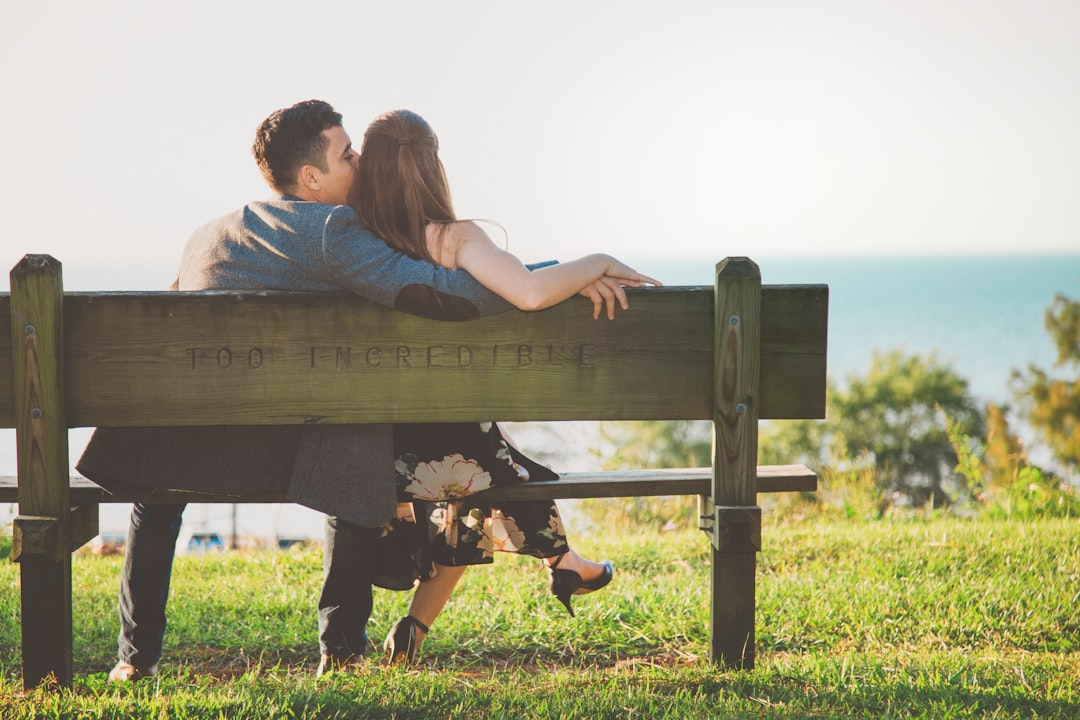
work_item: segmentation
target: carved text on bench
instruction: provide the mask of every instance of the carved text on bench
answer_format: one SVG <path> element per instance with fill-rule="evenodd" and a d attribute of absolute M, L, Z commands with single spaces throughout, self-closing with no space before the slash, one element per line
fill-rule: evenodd
<path fill-rule="evenodd" d="M 553 345 L 500 344 L 483 347 L 464 345 L 449 346 L 435 345 L 416 347 L 406 345 L 353 347 L 349 346 L 310 346 L 306 355 L 308 369 L 401 368 L 449 368 L 496 367 L 501 368 L 539 366 L 561 367 L 571 365 L 583 368 L 595 368 L 594 345 L 582 344 L 566 347 L 557 347 Z M 185 349 L 192 370 L 242 368 L 259 369 L 272 358 L 272 353 L 264 352 L 264 348 L 193 347 Z"/>

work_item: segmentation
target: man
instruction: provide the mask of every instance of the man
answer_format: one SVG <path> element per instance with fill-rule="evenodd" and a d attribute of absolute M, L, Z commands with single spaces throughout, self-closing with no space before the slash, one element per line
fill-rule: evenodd
<path fill-rule="evenodd" d="M 196 229 L 185 247 L 175 288 L 181 290 L 232 290 L 351 291 L 389 307 L 436 319 L 463 319 L 507 310 L 510 306 L 463 272 L 442 269 L 392 250 L 360 224 L 354 212 L 345 205 L 357 174 L 358 157 L 336 111 L 326 102 L 310 100 L 273 112 L 258 128 L 252 152 L 267 182 L 279 197 L 254 203 Z M 366 624 L 371 611 L 370 553 L 364 551 L 374 531 L 392 516 L 395 506 L 391 427 L 383 425 L 97 429 L 76 468 L 105 489 L 162 487 L 198 491 L 222 490 L 241 495 L 277 488 L 286 490 L 288 499 L 327 513 L 324 584 L 319 602 L 320 670 L 363 654 L 367 647 Z M 135 504 L 132 511 L 119 595 L 121 625 L 118 662 L 108 677 L 119 683 L 155 674 L 162 650 L 171 567 L 184 506 Z M 617 282 L 599 281 L 584 291 L 597 309 L 606 302 L 610 314 L 616 301 L 625 307 L 625 295 Z"/>

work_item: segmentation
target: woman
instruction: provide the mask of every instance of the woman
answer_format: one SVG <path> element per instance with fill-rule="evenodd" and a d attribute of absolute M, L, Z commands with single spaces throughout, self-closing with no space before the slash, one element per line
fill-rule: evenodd
<path fill-rule="evenodd" d="M 557 506 L 549 501 L 494 503 L 463 497 L 495 484 L 557 478 L 554 473 L 522 456 L 495 423 L 397 425 L 394 430 L 399 484 L 417 500 L 399 507 L 399 517 L 385 528 L 383 554 L 387 571 L 375 584 L 404 590 L 420 579 L 408 615 L 393 626 L 384 644 L 392 659 L 413 661 L 417 649 L 468 565 L 490 562 L 494 550 L 531 555 L 543 559 L 552 574 L 551 590 L 573 616 L 570 597 L 603 588 L 614 577 L 612 563 L 585 560 L 568 546 Z M 455 233 L 460 222 L 454 213 L 447 178 L 438 154 L 438 140 L 427 122 L 413 112 L 401 110 L 380 115 L 366 130 L 361 150 L 359 175 L 352 203 L 363 223 L 388 244 L 410 256 L 452 269 L 462 269 L 523 311 L 551 307 L 599 282 L 636 287 L 659 283 L 607 255 L 597 254 L 532 271 L 481 233 Z M 601 309 L 594 297 L 594 318 Z"/>

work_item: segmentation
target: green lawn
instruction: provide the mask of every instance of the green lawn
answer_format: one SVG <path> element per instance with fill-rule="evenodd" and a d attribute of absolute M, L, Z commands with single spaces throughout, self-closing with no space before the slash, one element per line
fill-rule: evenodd
<path fill-rule="evenodd" d="M 617 579 L 607 590 L 574 600 L 578 616 L 573 620 L 547 590 L 545 574 L 536 560 L 500 556 L 494 566 L 471 570 L 425 645 L 421 669 L 386 668 L 375 660 L 354 672 L 318 681 L 315 606 L 321 578 L 321 552 L 316 549 L 177 558 L 162 676 L 125 687 L 108 686 L 104 674 L 115 660 L 118 557 L 75 556 L 75 684 L 70 690 L 21 693 L 17 565 L 0 562 L 0 718 L 21 718 L 636 718 L 771 717 L 794 718 L 1080 718 L 1080 526 L 1075 519 L 1027 523 L 943 518 L 929 521 L 833 522 L 806 520 L 778 526 L 767 519 L 758 575 L 757 668 L 751 672 L 723 672 L 707 664 L 707 538 L 693 530 L 586 538 L 578 546 L 587 555 L 615 560 Z M 370 631 L 378 640 L 404 611 L 408 594 L 378 591 Z"/>

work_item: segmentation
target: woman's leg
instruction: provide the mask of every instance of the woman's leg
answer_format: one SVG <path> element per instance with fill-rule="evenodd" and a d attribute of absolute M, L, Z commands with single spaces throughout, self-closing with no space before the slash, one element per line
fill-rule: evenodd
<path fill-rule="evenodd" d="M 436 619 L 449 599 L 468 566 L 448 566 L 435 564 L 436 573 L 433 577 L 420 583 L 414 593 L 409 609 L 409 614 L 429 628 Z M 421 629 L 417 628 L 417 646 L 422 641 L 425 634 Z"/>
<path fill-rule="evenodd" d="M 446 566 L 435 564 L 435 575 L 420 583 L 415 592 L 410 605 L 409 614 L 393 625 L 383 646 L 389 654 L 391 663 L 404 662 L 411 665 L 415 660 L 419 649 L 431 625 L 438 616 L 458 583 L 467 566 Z"/>

